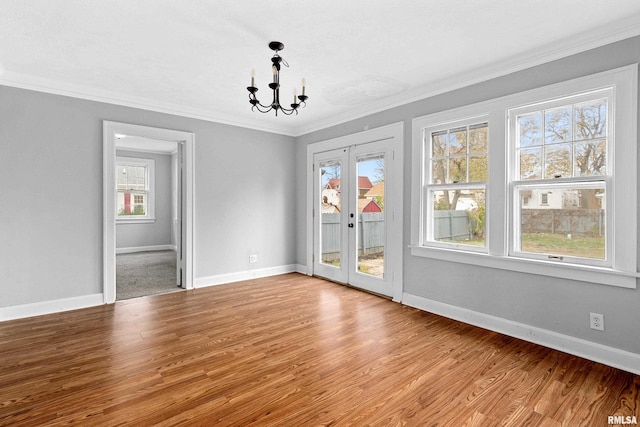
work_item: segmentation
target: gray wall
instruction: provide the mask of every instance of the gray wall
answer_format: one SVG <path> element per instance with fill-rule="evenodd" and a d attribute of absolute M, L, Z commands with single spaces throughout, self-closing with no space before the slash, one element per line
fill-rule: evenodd
<path fill-rule="evenodd" d="M 411 256 L 408 246 L 410 242 L 411 164 L 411 122 L 413 118 L 547 85 L 635 63 L 640 60 L 640 36 L 464 88 L 439 95 L 299 137 L 296 156 L 297 168 L 297 259 L 299 264 L 306 265 L 305 203 L 306 199 L 306 148 L 308 144 L 362 131 L 367 126 L 372 128 L 400 121 L 404 121 L 404 214 L 404 291 L 410 294 L 591 341 L 640 354 L 640 289 L 633 290 L 601 285 L 453 263 Z M 605 314 L 606 332 L 589 330 L 589 311 Z M 637 144 L 637 140 L 616 142 Z"/>
<path fill-rule="evenodd" d="M 405 124 L 404 216 L 404 291 L 415 295 L 623 349 L 640 354 L 640 291 L 412 257 L 406 245 L 410 242 L 411 120 L 417 117 L 638 62 L 640 57 L 640 36 L 631 39 L 396 108 L 313 133 L 294 138 L 154 112 L 0 86 L 0 307 L 102 293 L 102 120 L 108 120 L 194 132 L 196 136 L 195 195 L 195 278 L 200 278 L 249 270 L 248 254 L 257 252 L 259 261 L 251 267 L 262 268 L 298 263 L 306 266 L 306 144 L 401 121 Z M 588 311 L 604 313 L 607 327 L 604 333 L 588 329 Z"/>
<path fill-rule="evenodd" d="M 0 307 L 5 307 L 103 293 L 103 252 L 102 121 L 106 120 L 195 132 L 195 278 L 247 271 L 249 252 L 260 254 L 255 269 L 295 264 L 295 208 L 294 138 L 154 112 L 20 89 L 0 85 L 0 250 Z"/>
<path fill-rule="evenodd" d="M 116 223 L 116 248 L 132 248 L 149 246 L 172 245 L 172 228 L 173 223 L 172 204 L 173 199 L 172 172 L 172 155 L 117 150 L 115 154 L 119 157 L 141 158 L 154 160 L 155 166 L 155 223 Z"/>

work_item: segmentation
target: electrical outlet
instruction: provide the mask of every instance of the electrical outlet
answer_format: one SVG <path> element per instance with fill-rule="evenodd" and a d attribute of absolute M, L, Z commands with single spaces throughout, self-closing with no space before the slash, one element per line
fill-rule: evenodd
<path fill-rule="evenodd" d="M 604 317 L 602 314 L 596 313 L 590 313 L 590 325 L 591 329 L 597 330 L 604 331 Z"/>
<path fill-rule="evenodd" d="M 257 261 L 257 254 L 252 254 L 250 255 L 249 256 L 249 262 L 252 263 L 256 263 Z"/>

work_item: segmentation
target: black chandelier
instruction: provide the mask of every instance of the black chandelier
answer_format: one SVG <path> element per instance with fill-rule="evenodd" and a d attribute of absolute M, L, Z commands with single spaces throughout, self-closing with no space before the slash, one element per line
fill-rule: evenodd
<path fill-rule="evenodd" d="M 287 67 L 290 65 L 277 53 L 284 48 L 284 44 L 276 41 L 269 42 L 269 48 L 275 52 L 274 56 L 271 59 L 272 63 L 273 81 L 269 86 L 273 92 L 273 99 L 271 103 L 266 105 L 260 103 L 256 96 L 258 89 L 255 85 L 254 76 L 256 72 L 252 71 L 251 82 L 251 86 L 247 87 L 249 94 L 249 101 L 252 106 L 252 111 L 256 108 L 259 112 L 266 113 L 275 110 L 275 116 L 280 111 L 286 115 L 290 115 L 294 113 L 298 114 L 298 109 L 301 105 L 305 108 L 308 97 L 305 94 L 305 80 L 302 78 L 302 94 L 297 96 L 297 90 L 294 88 L 293 103 L 289 105 L 292 108 L 286 108 L 280 104 L 280 75 L 281 63 Z"/>

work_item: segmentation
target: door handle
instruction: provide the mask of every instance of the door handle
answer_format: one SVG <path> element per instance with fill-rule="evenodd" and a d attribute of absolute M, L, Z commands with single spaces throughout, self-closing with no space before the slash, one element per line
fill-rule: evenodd
<path fill-rule="evenodd" d="M 348 227 L 351 228 L 355 227 L 354 226 L 354 224 L 352 223 L 348 223 Z"/>

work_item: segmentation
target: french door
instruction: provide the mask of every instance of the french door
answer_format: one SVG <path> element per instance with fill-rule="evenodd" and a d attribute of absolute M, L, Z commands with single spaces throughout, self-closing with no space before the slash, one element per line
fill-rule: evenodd
<path fill-rule="evenodd" d="M 393 287 L 388 260 L 388 245 L 392 229 L 390 225 L 393 220 L 393 208 L 397 201 L 388 191 L 394 178 L 390 160 L 393 155 L 393 148 L 390 140 L 381 140 L 327 151 L 314 154 L 313 165 L 314 204 L 313 208 L 314 234 L 314 274 L 334 281 L 351 285 L 371 292 L 394 297 Z"/>

